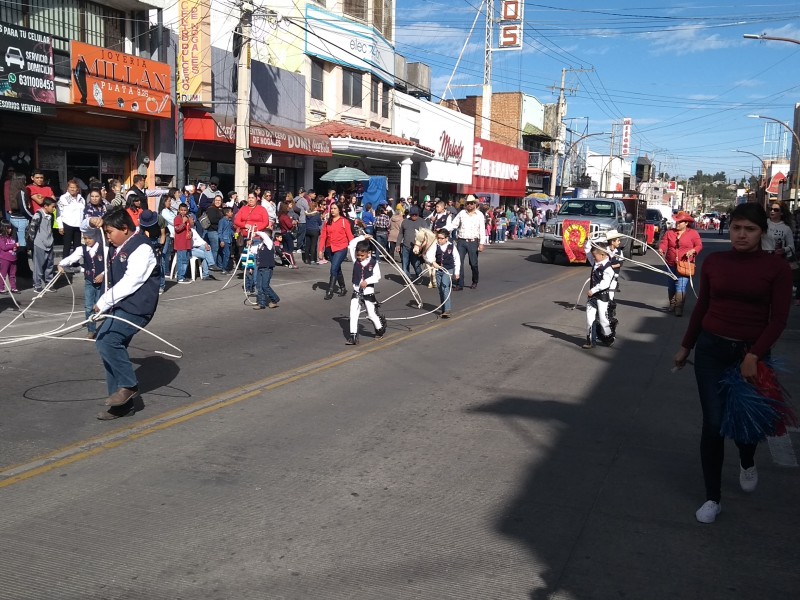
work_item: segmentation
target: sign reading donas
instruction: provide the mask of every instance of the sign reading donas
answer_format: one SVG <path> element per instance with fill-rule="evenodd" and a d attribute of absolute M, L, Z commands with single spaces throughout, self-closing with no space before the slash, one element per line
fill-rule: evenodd
<path fill-rule="evenodd" d="M 40 114 L 55 115 L 55 108 L 51 106 L 56 102 L 51 36 L 5 23 L 0 23 L 0 110 L 7 110 L 32 114 Z"/>
<path fill-rule="evenodd" d="M 150 117 L 170 118 L 172 113 L 172 105 L 170 84 L 171 74 L 169 65 L 108 49 L 92 46 L 76 41 L 70 41 L 72 73 L 71 94 L 73 103 L 139 116 Z"/>
<path fill-rule="evenodd" d="M 474 142 L 472 184 L 468 186 L 459 186 L 459 192 L 463 194 L 496 193 L 502 196 L 516 196 L 523 197 L 525 194 L 528 158 L 528 152 L 486 140 L 475 138 Z"/>

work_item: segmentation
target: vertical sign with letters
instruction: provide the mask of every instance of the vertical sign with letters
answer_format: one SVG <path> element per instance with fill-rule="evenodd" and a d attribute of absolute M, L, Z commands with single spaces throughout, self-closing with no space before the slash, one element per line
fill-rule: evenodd
<path fill-rule="evenodd" d="M 177 97 L 179 102 L 204 104 L 212 102 L 210 22 L 211 0 L 179 0 L 178 48 L 176 81 L 177 85 Z"/>
<path fill-rule="evenodd" d="M 522 48 L 523 40 L 523 10 L 524 4 L 523 0 L 502 0 L 501 5 L 501 12 L 499 22 L 499 32 L 498 47 L 494 50 L 518 50 Z"/>
<path fill-rule="evenodd" d="M 625 118 L 623 121 L 622 133 L 621 150 L 620 154 L 625 157 L 631 155 L 631 144 L 632 122 L 632 118 Z"/>

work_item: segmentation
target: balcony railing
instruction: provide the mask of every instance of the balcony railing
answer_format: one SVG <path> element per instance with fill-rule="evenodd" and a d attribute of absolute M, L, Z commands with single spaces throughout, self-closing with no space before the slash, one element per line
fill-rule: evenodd
<path fill-rule="evenodd" d="M 529 152 L 528 168 L 546 170 L 552 171 L 553 163 L 553 157 L 552 155 L 539 152 Z"/>

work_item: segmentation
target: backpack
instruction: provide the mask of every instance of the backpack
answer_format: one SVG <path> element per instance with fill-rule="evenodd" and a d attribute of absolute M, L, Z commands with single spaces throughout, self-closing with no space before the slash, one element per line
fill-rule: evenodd
<path fill-rule="evenodd" d="M 24 238 L 25 236 L 26 247 L 31 247 L 34 245 L 34 241 L 42 223 L 42 219 L 41 215 L 37 211 L 37 213 L 28 224 L 26 227 Z"/>

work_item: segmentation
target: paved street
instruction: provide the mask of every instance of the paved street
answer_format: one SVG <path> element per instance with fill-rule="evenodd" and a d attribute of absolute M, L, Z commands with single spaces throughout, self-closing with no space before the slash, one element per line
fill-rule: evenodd
<path fill-rule="evenodd" d="M 168 288 L 150 329 L 186 353 L 177 361 L 152 353 L 169 348 L 140 333 L 133 343 L 144 405 L 135 416 L 105 424 L 96 420 L 105 392 L 101 365 L 90 342 L 45 340 L 0 348 L 3 411 L 0 430 L 0 599 L 185 599 L 561 599 L 788 599 L 800 596 L 797 500 L 800 492 L 794 449 L 800 440 L 797 433 L 758 450 L 759 488 L 752 496 L 739 491 L 736 455 L 729 444 L 723 480 L 723 512 L 714 525 L 698 525 L 693 514 L 704 499 L 699 457 L 700 414 L 692 370 L 671 373 L 671 360 L 688 321 L 663 313 L 665 278 L 635 266 L 624 269 L 618 313 L 621 323 L 615 347 L 581 350 L 586 314 L 572 308 L 589 271 L 583 267 L 539 264 L 537 239 L 492 246 L 482 255 L 480 287 L 454 294 L 454 319 L 391 320 L 388 337 L 373 341 L 371 325 L 363 322 L 360 346 L 343 346 L 349 299 L 322 300 L 326 266 L 277 271 L 273 281 L 282 300 L 278 310 L 252 311 L 239 288 L 202 296 L 223 283 L 205 282 Z M 44 298 L 21 324 L 2 333 L 16 335 L 58 327 L 73 306 L 68 286 Z M 797 397 L 800 384 L 796 361 L 800 330 L 800 308 L 795 311 L 777 351 L 791 367 L 784 381 Z M 405 294 L 385 303 L 384 310 L 391 319 L 415 316 Z M 0 328 L 16 315 L 6 297 L 0 299 Z M 382 299 L 401 289 L 393 277 L 381 284 Z M 435 291 L 420 287 L 428 311 L 437 304 Z M 714 235 L 703 237 L 709 251 L 726 246 Z M 657 265 L 651 252 L 642 260 Z"/>

